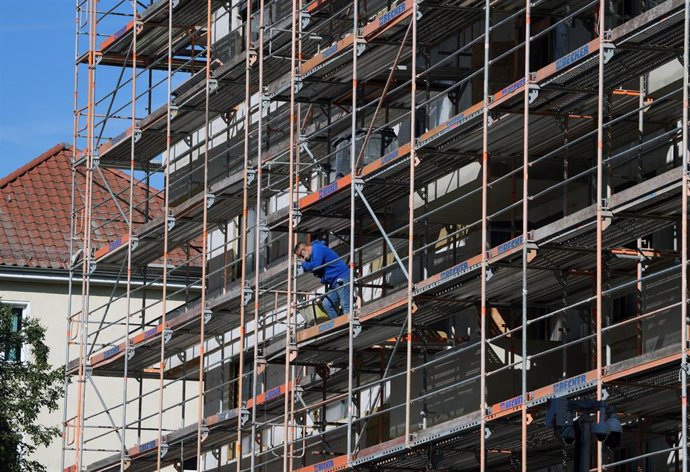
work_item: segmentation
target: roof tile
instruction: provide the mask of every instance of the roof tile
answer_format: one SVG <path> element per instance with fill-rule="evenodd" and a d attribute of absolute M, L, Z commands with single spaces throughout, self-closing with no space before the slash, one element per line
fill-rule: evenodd
<path fill-rule="evenodd" d="M 68 268 L 69 250 L 72 168 L 71 164 L 72 150 L 68 145 L 60 144 L 0 180 L 0 265 L 39 268 Z M 110 194 L 108 187 L 116 195 L 120 194 L 119 206 L 125 211 L 128 205 L 129 176 L 123 172 L 112 169 L 103 169 L 103 176 L 108 184 L 107 188 L 103 183 L 103 178 L 98 176 L 94 179 L 93 194 L 94 208 L 93 213 L 94 227 L 104 225 L 93 233 L 94 241 L 98 239 L 104 243 L 111 242 L 127 232 L 127 225 L 118 217 L 119 211 Z M 163 205 L 162 195 L 154 189 L 151 193 L 156 195 L 150 202 L 151 218 L 161 214 Z M 141 204 L 146 197 L 145 184 L 137 184 L 134 193 L 134 204 Z M 81 214 L 76 222 L 79 230 L 83 230 L 83 219 Z M 77 208 L 83 205 L 82 198 L 77 195 L 76 202 Z M 78 185 L 84 182 L 83 174 L 77 173 Z M 77 238 L 80 246 L 81 239 Z"/>

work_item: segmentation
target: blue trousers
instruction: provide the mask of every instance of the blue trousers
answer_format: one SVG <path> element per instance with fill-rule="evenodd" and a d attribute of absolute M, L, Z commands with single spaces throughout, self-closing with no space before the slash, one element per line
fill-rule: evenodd
<path fill-rule="evenodd" d="M 350 293 L 350 289 L 349 285 L 336 283 L 334 287 L 325 294 L 322 305 L 330 319 L 334 319 L 340 315 L 339 306 L 342 307 L 342 313 L 346 314 L 350 312 L 349 299 Z"/>

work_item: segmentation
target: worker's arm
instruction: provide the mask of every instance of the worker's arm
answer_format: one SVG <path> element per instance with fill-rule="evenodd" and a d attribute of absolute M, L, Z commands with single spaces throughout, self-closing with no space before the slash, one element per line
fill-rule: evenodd
<path fill-rule="evenodd" d="M 322 266 L 324 262 L 325 251 L 322 245 L 313 245 L 312 250 L 311 261 L 302 261 L 302 266 L 303 270 L 308 272 L 312 271 L 316 268 Z"/>

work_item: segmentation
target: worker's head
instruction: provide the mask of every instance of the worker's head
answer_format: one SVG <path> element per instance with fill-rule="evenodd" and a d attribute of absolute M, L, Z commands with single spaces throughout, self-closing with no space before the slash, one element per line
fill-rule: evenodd
<path fill-rule="evenodd" d="M 312 253 L 312 249 L 311 245 L 303 242 L 299 242 L 294 248 L 294 253 L 299 259 L 309 261 L 311 258 Z"/>

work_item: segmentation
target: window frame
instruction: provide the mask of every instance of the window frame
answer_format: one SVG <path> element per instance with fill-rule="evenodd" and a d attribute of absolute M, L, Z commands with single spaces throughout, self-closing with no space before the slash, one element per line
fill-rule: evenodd
<path fill-rule="evenodd" d="M 24 325 L 25 321 L 29 318 L 30 314 L 30 307 L 31 303 L 27 301 L 11 300 L 0 299 L 0 303 L 7 305 L 14 309 L 19 308 L 21 309 L 21 319 L 20 328 Z M 29 360 L 29 348 L 24 343 L 19 350 L 19 359 L 15 360 L 8 360 L 4 359 L 6 353 L 2 353 L 3 359 L 7 362 L 23 362 Z"/>

